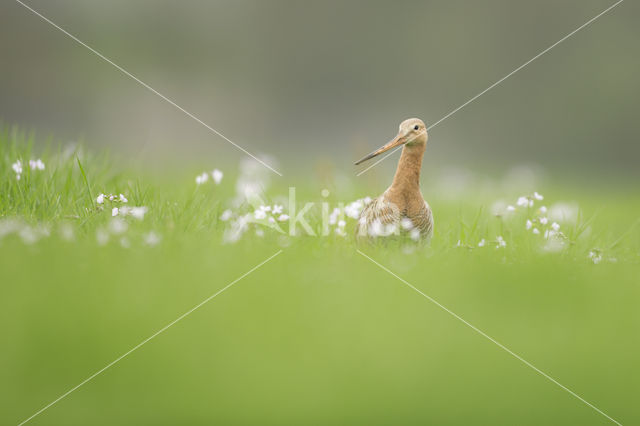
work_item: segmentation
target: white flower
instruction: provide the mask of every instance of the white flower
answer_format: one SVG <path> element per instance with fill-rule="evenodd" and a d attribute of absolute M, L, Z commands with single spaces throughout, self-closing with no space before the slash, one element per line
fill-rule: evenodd
<path fill-rule="evenodd" d="M 211 173 L 213 181 L 217 185 L 220 183 L 223 178 L 223 172 L 217 169 L 214 169 Z"/>
<path fill-rule="evenodd" d="M 123 219 L 119 218 L 115 218 L 110 221 L 109 228 L 109 230 L 115 235 L 121 234 L 125 232 L 127 230 L 128 226 L 126 222 Z"/>
<path fill-rule="evenodd" d="M 393 223 L 385 225 L 384 236 L 388 236 L 396 233 L 397 231 L 397 227 L 395 223 Z"/>
<path fill-rule="evenodd" d="M 497 246 L 496 248 L 502 247 L 506 247 L 506 242 L 501 235 L 496 238 Z"/>
<path fill-rule="evenodd" d="M 272 212 L 274 215 L 279 214 L 281 214 L 283 210 L 283 207 L 284 206 L 275 204 L 274 206 L 273 204 Z"/>
<path fill-rule="evenodd" d="M 32 171 L 33 170 L 44 170 L 45 168 L 45 166 L 41 159 L 37 159 L 39 160 L 29 160 L 29 165 Z"/>
<path fill-rule="evenodd" d="M 262 205 L 258 208 L 261 210 L 265 212 L 267 212 L 271 211 L 271 206 L 268 205 L 264 206 L 266 205 Z"/>
<path fill-rule="evenodd" d="M 561 251 L 564 247 L 564 241 L 560 238 L 553 238 L 548 240 L 546 244 L 544 245 L 543 250 L 549 252 L 557 252 Z"/>
<path fill-rule="evenodd" d="M 268 216 L 267 215 L 265 211 L 261 209 L 259 209 L 254 211 L 254 215 L 255 219 L 259 220 L 264 219 Z"/>
<path fill-rule="evenodd" d="M 419 229 L 415 228 L 410 231 L 410 238 L 415 241 L 418 241 L 420 238 L 420 233 Z"/>
<path fill-rule="evenodd" d="M 220 220 L 224 221 L 228 221 L 232 216 L 232 211 L 228 209 L 221 214 L 220 219 Z"/>
<path fill-rule="evenodd" d="M 249 215 L 245 215 L 237 218 L 237 220 L 231 222 L 230 228 L 226 229 L 223 236 L 223 241 L 226 243 L 234 243 L 238 241 L 243 234 L 248 228 L 247 224 Z"/>
<path fill-rule="evenodd" d="M 114 199 L 114 195 L 110 194 L 108 198 L 109 198 L 110 201 L 113 201 Z"/>
<path fill-rule="evenodd" d="M 364 198 L 363 201 L 365 205 L 369 204 L 372 200 L 372 198 L 368 196 Z"/>
<path fill-rule="evenodd" d="M 255 234 L 259 237 L 263 237 L 264 235 L 264 231 L 261 229 L 256 229 Z"/>
<path fill-rule="evenodd" d="M 119 200 L 124 203 L 128 202 L 128 200 L 122 193 L 120 194 L 119 195 Z"/>
<path fill-rule="evenodd" d="M 118 207 L 114 207 L 112 210 L 112 216 L 117 216 L 119 212 L 119 211 Z"/>
<path fill-rule="evenodd" d="M 549 209 L 549 216 L 551 220 L 558 222 L 574 222 L 577 220 L 579 208 L 576 204 L 563 203 L 561 202 L 552 205 Z"/>
<path fill-rule="evenodd" d="M 144 219 L 144 217 L 147 211 L 147 207 L 142 206 L 140 207 L 135 207 L 131 208 L 130 212 L 131 216 L 132 216 L 137 219 L 140 220 Z"/>
<path fill-rule="evenodd" d="M 547 212 L 547 207 L 545 206 L 541 206 L 539 209 L 539 213 L 542 214 L 546 214 Z"/>
<path fill-rule="evenodd" d="M 278 218 L 278 221 L 283 222 L 289 220 L 289 215 L 285 214 L 281 214 Z"/>
<path fill-rule="evenodd" d="M 369 227 L 368 231 L 370 236 L 376 237 L 382 235 L 384 231 L 383 226 L 380 220 L 377 219 L 373 221 Z"/>
<path fill-rule="evenodd" d="M 19 175 L 23 172 L 21 160 L 17 160 L 16 162 L 12 164 L 12 167 L 14 171 L 17 175 Z"/>
<path fill-rule="evenodd" d="M 538 228 L 533 228 L 532 233 L 537 235 L 541 233 L 540 232 Z"/>
<path fill-rule="evenodd" d="M 506 211 L 509 212 L 513 212 L 517 209 L 514 206 L 510 205 L 509 204 L 506 208 Z"/>
<path fill-rule="evenodd" d="M 552 224 L 552 229 L 548 230 L 545 231 L 544 235 L 545 239 L 547 239 L 554 240 L 552 239 L 561 240 L 563 236 L 563 235 L 559 230 L 559 224 L 556 229 Z"/>
<path fill-rule="evenodd" d="M 540 194 L 538 192 L 534 192 L 534 195 L 533 196 L 535 199 L 540 201 L 544 199 L 544 197 Z"/>
<path fill-rule="evenodd" d="M 105 195 L 103 193 L 99 194 L 95 201 L 99 204 L 103 204 L 104 202 Z"/>
<path fill-rule="evenodd" d="M 595 264 L 597 264 L 601 262 L 602 258 L 602 255 L 597 251 L 593 250 L 589 252 L 588 256 L 592 261 Z"/>
<path fill-rule="evenodd" d="M 339 228 L 341 227 L 335 229 L 335 233 L 340 236 L 345 237 L 347 235 L 343 228 Z"/>
<path fill-rule="evenodd" d="M 345 206 L 344 211 L 347 216 L 351 218 L 356 219 L 359 217 L 360 213 L 364 206 L 362 200 L 357 200 Z"/>
<path fill-rule="evenodd" d="M 485 239 L 481 239 L 478 244 L 478 247 L 484 247 L 486 243 Z"/>
<path fill-rule="evenodd" d="M 502 216 L 505 212 L 505 210 L 507 206 L 505 202 L 501 200 L 498 200 L 491 205 L 491 214 L 495 216 Z"/>
<path fill-rule="evenodd" d="M 414 227 L 413 223 L 410 218 L 404 217 L 406 218 L 402 218 L 400 222 L 402 228 L 406 230 L 410 230 Z"/>
<path fill-rule="evenodd" d="M 560 230 L 560 226 L 557 222 L 553 222 L 551 225 L 551 227 L 554 231 L 558 232 Z"/>
<path fill-rule="evenodd" d="M 197 185 L 200 185 L 208 181 L 208 177 L 209 177 L 207 173 L 202 173 L 202 174 L 197 176 L 195 179 Z"/>
<path fill-rule="evenodd" d="M 542 225 L 546 225 L 548 222 L 548 218 L 546 217 L 541 217 L 539 220 L 539 221 Z"/>
<path fill-rule="evenodd" d="M 523 196 L 519 197 L 516 203 L 516 205 L 521 207 L 525 207 L 529 206 L 529 200 L 527 197 Z"/>
<path fill-rule="evenodd" d="M 344 228 L 346 226 L 346 222 L 343 220 L 339 220 L 337 224 L 339 228 Z"/>
<path fill-rule="evenodd" d="M 269 223 L 273 223 L 272 224 L 276 222 L 275 218 L 271 216 L 268 219 Z"/>
<path fill-rule="evenodd" d="M 525 226 L 526 229 L 528 230 L 532 228 L 533 224 L 531 220 L 527 220 Z"/>
<path fill-rule="evenodd" d="M 149 246 L 155 246 L 160 243 L 161 239 L 161 238 L 158 234 L 153 231 L 148 232 L 144 237 L 144 243 Z"/>

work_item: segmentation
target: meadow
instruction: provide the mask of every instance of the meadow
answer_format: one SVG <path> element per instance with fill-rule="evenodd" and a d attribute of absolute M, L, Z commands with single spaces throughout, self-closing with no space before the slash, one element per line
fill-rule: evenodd
<path fill-rule="evenodd" d="M 523 170 L 494 177 L 465 173 L 423 176 L 423 192 L 435 212 L 435 233 L 430 245 L 416 244 L 408 237 L 375 238 L 372 243 L 357 243 L 353 235 L 358 209 L 385 188 L 391 176 L 376 171 L 359 177 L 321 170 L 295 178 L 279 178 L 249 159 L 181 166 L 160 174 L 79 145 L 46 143 L 14 128 L 0 133 L 0 331 L 4 341 L 0 353 L 0 423 L 5 424 L 133 424 L 521 424 L 599 424 L 640 422 L 639 310 L 640 294 L 640 195 L 635 179 L 553 176 L 538 179 Z M 300 227 L 292 234 L 289 187 L 295 186 L 297 211 L 314 202 L 305 217 L 315 235 Z M 591 407 L 460 320 L 451 311 L 588 402 Z M 29 417 L 115 360 L 119 360 L 33 418 Z"/>

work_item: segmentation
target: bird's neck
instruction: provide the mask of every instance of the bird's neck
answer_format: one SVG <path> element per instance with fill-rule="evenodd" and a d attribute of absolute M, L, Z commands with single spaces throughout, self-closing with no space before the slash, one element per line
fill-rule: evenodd
<path fill-rule="evenodd" d="M 392 184 L 389 189 L 396 193 L 405 193 L 409 192 L 420 191 L 420 177 L 421 167 L 426 144 L 417 144 L 415 145 L 404 145 Z"/>

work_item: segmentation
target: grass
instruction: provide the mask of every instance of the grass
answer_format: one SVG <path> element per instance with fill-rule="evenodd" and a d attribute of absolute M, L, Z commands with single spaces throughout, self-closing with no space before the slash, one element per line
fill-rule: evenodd
<path fill-rule="evenodd" d="M 347 236 L 287 236 L 255 224 L 234 244 L 223 244 L 228 223 L 219 219 L 236 195 L 235 183 L 243 174 L 227 168 L 221 185 L 210 182 L 196 187 L 193 178 L 203 170 L 191 166 L 159 176 L 78 147 L 41 146 L 19 131 L 5 131 L 0 140 L 0 330 L 4 343 L 0 356 L 0 424 L 17 424 L 273 254 L 282 249 L 281 254 L 35 418 L 29 424 L 518 424 L 607 424 L 608 419 L 564 391 L 356 252 L 358 248 L 624 425 L 640 422 L 640 410 L 635 402 L 640 386 L 638 327 L 640 231 L 637 226 L 640 198 L 635 186 L 562 184 L 563 179 L 548 180 L 535 189 L 545 195 L 544 201 L 500 218 L 491 213 L 497 199 L 512 203 L 529 190 L 508 189 L 497 180 L 474 182 L 456 194 L 437 185 L 434 178 L 425 178 L 425 191 L 436 216 L 436 233 L 430 246 L 418 247 L 396 240 L 358 246 L 352 236 L 354 220 L 348 219 Z M 309 200 L 317 203 L 307 217 L 314 230 L 321 230 L 322 201 L 334 205 L 377 193 L 385 186 L 373 178 L 362 178 L 346 190 L 326 176 L 321 185 L 302 177 L 297 187 L 298 209 Z M 547 240 L 525 228 L 526 218 L 536 218 L 539 205 L 572 202 L 581 207 L 575 221 L 561 222 L 562 246 L 555 251 L 546 250 Z M 128 206 L 147 206 L 144 220 L 124 216 L 125 232 L 115 233 L 110 203 L 96 204 L 98 193 L 126 194 Z M 287 184 L 272 179 L 264 201 L 286 204 Z M 41 157 L 47 169 L 30 170 L 27 161 Z M 11 165 L 22 158 L 23 172 L 19 181 Z M 233 212 L 252 212 L 250 205 L 240 203 Z M 494 248 L 497 236 L 503 237 L 507 247 Z M 160 238 L 158 244 L 148 244 L 151 231 Z M 319 194 L 324 187 L 331 189 L 328 198 Z M 255 229 L 264 229 L 264 237 L 255 236 Z M 602 257 L 596 265 L 589 253 Z"/>

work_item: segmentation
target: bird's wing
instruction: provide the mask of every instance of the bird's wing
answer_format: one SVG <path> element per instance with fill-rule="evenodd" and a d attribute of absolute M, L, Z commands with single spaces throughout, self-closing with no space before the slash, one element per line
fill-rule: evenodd
<path fill-rule="evenodd" d="M 370 227 L 376 222 L 378 222 L 382 225 L 399 224 L 401 213 L 395 204 L 385 200 L 384 195 L 382 195 L 364 207 L 360 215 L 357 230 L 357 234 L 360 236 L 368 235 Z"/>
<path fill-rule="evenodd" d="M 434 223 L 432 211 L 429 206 L 426 200 L 418 212 L 408 216 L 411 220 L 415 228 L 419 229 L 422 236 L 427 238 L 431 236 L 433 232 L 433 227 Z"/>

